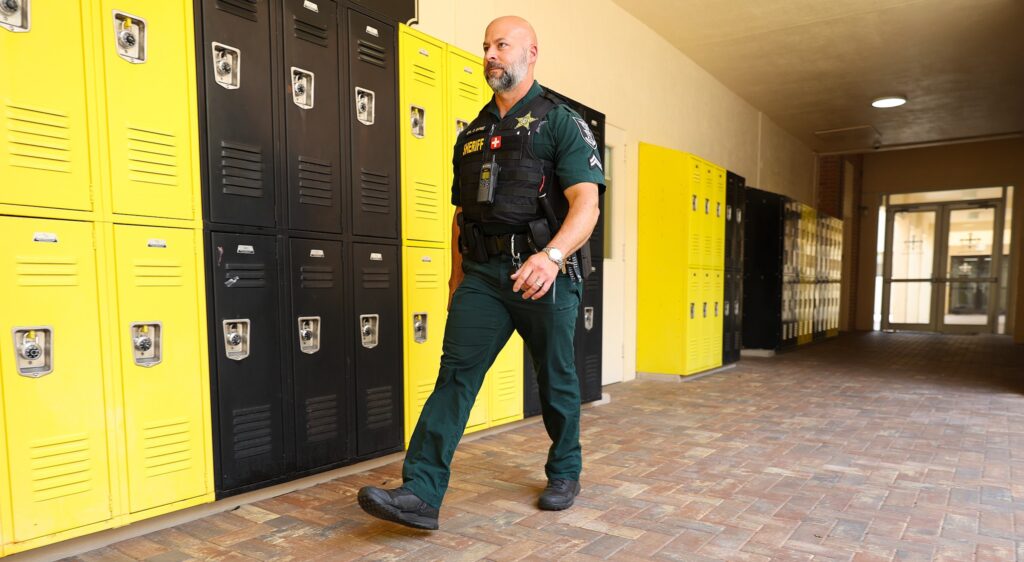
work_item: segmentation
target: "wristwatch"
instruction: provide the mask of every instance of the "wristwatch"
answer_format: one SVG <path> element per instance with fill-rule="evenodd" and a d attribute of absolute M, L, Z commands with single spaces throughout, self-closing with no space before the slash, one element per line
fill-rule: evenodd
<path fill-rule="evenodd" d="M 560 249 L 553 247 L 544 247 L 542 250 L 552 262 L 556 264 L 563 273 L 565 273 L 565 262 L 563 253 Z"/>

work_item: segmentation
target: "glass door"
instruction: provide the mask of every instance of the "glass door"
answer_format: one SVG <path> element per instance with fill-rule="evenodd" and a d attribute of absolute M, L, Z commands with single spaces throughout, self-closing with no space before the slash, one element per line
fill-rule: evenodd
<path fill-rule="evenodd" d="M 882 329 L 918 330 L 935 331 L 937 327 L 932 313 L 935 276 L 937 231 L 939 222 L 942 217 L 940 206 L 916 206 L 912 207 L 891 207 L 887 215 L 885 260 L 883 266 Z"/>
<path fill-rule="evenodd" d="M 942 276 L 941 301 L 938 305 L 939 314 L 939 331 L 950 333 L 994 333 L 996 326 L 1000 265 L 997 261 L 1003 256 L 995 250 L 1002 247 L 1001 235 L 1003 229 L 997 224 L 1001 219 L 997 203 L 979 204 L 944 205 L 944 243 L 940 272 Z"/>

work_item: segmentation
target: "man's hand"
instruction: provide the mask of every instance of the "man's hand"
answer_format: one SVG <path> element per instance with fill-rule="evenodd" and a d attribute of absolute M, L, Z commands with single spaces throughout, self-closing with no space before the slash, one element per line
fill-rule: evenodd
<path fill-rule="evenodd" d="M 512 290 L 516 292 L 523 290 L 522 298 L 536 300 L 542 298 L 550 289 L 553 285 L 559 272 L 558 266 L 543 252 L 538 252 L 530 257 L 511 277 L 515 282 Z"/>

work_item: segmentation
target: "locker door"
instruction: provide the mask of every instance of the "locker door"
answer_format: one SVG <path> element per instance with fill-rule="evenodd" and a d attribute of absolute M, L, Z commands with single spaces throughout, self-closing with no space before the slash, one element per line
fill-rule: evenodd
<path fill-rule="evenodd" d="M 701 360 L 702 356 L 701 341 L 703 324 L 702 319 L 702 278 L 698 269 L 689 267 L 685 301 L 687 304 L 684 339 L 685 367 L 682 374 L 691 374 L 701 370 Z"/>
<path fill-rule="evenodd" d="M 278 258 L 277 240 L 272 236 L 211 233 L 212 247 L 207 257 L 214 263 L 212 280 L 214 307 L 210 325 L 216 345 L 216 384 L 219 415 L 219 472 L 219 491 L 227 491 L 284 475 L 287 469 L 285 449 L 283 387 L 280 348 Z"/>
<path fill-rule="evenodd" d="M 688 239 L 687 258 L 687 267 L 693 268 L 700 267 L 703 263 L 703 241 L 702 237 L 703 217 L 703 188 L 704 166 L 698 158 L 691 156 L 685 156 L 680 160 L 686 165 L 689 172 L 686 177 L 686 191 L 688 195 L 688 200 L 686 204 L 686 210 L 688 215 L 687 226 Z"/>
<path fill-rule="evenodd" d="M 703 180 L 701 202 L 702 207 L 700 213 L 702 222 L 701 231 L 702 236 L 701 247 L 702 254 L 700 267 L 711 268 L 715 266 L 713 245 L 715 225 L 714 217 L 715 177 L 715 165 L 705 161 L 703 168 L 704 175 Z"/>
<path fill-rule="evenodd" d="M 485 376 L 490 386 L 488 395 L 484 395 L 482 390 L 477 400 L 478 404 L 482 398 L 489 401 L 490 426 L 499 425 L 523 418 L 524 382 L 522 357 L 524 345 L 522 338 L 514 332 Z"/>
<path fill-rule="evenodd" d="M 205 337 L 198 311 L 198 289 L 201 279 L 195 269 L 196 238 L 193 230 L 116 225 L 114 229 L 118 301 L 117 339 L 122 376 L 130 509 L 132 513 L 205 494 L 205 466 L 203 393 L 208 392 L 207 381 L 200 364 L 201 338 Z"/>
<path fill-rule="evenodd" d="M 87 57 L 86 45 L 89 41 L 83 17 L 89 8 L 77 4 L 70 6 L 61 3 L 20 1 L 20 15 L 29 7 L 28 21 L 17 18 L 29 28 L 28 32 L 14 32 L 0 28 L 0 52 L 4 53 L 4 79 L 0 81 L 0 98 L 4 106 L 3 126 L 6 132 L 0 139 L 0 177 L 4 180 L 0 192 L 0 203 L 85 210 L 92 210 L 91 183 L 91 159 L 87 116 L 89 112 L 87 77 L 82 63 Z"/>
<path fill-rule="evenodd" d="M 406 444 L 410 439 L 423 407 L 436 383 L 442 350 L 448 292 L 448 271 L 446 267 L 446 250 L 429 248 L 405 247 L 404 275 L 405 289 L 404 340 L 406 349 L 405 380 Z"/>
<path fill-rule="evenodd" d="M 445 224 L 446 208 L 450 201 L 450 185 L 444 185 L 444 168 L 451 160 L 451 151 L 444 145 L 443 100 L 444 50 L 443 44 L 430 40 L 424 35 L 402 25 L 399 34 L 399 49 L 400 89 L 399 122 L 402 168 L 402 204 L 403 238 L 410 241 L 443 242 L 450 235 L 449 224 Z"/>
<path fill-rule="evenodd" d="M 292 238 L 289 242 L 289 269 L 291 277 L 291 301 L 289 321 L 285 328 L 285 341 L 289 342 L 295 393 L 296 467 L 299 472 L 343 461 L 348 455 L 348 439 L 347 422 L 351 395 L 345 365 L 345 338 L 343 262 L 341 242 Z"/>
<path fill-rule="evenodd" d="M 601 399 L 602 335 L 603 262 L 595 262 L 596 271 L 592 272 L 588 279 L 584 282 L 583 295 L 576 329 L 579 343 L 576 350 L 577 358 L 577 374 L 579 378 L 582 402 L 590 402 Z"/>
<path fill-rule="evenodd" d="M 268 0 L 245 1 L 231 0 L 202 0 L 203 62 L 203 90 L 205 94 L 206 146 L 208 161 L 208 217 L 211 222 L 273 227 L 276 223 L 274 135 L 274 113 L 271 56 L 271 17 Z"/>
<path fill-rule="evenodd" d="M 109 146 L 109 162 L 113 212 L 120 214 L 192 219 L 194 210 L 192 156 L 197 147 L 193 145 L 195 92 L 190 60 L 194 38 L 191 32 L 192 4 L 188 2 L 169 2 L 155 3 L 144 0 L 104 0 L 97 24 L 102 33 L 107 121 L 106 140 Z"/>
<path fill-rule="evenodd" d="M 0 341 L 3 407 L 6 417 L 7 473 L 13 517 L 13 535 L 6 539 L 17 543 L 108 519 L 111 515 L 101 350 L 93 226 L 89 223 L 0 217 L 0 227 L 5 243 L 0 246 L 0 294 L 5 295 L 3 336 Z"/>
<path fill-rule="evenodd" d="M 724 327 L 724 272 L 720 270 L 713 270 L 709 272 L 711 278 L 709 299 L 710 303 L 710 319 L 711 325 L 709 330 L 710 346 L 708 358 L 710 368 L 722 366 L 723 333 Z"/>
<path fill-rule="evenodd" d="M 713 268 L 720 271 L 725 267 L 725 240 L 726 218 L 726 180 L 724 167 L 716 166 L 714 170 L 711 217 L 712 236 L 711 247 L 711 261 L 709 265 Z"/>
<path fill-rule="evenodd" d="M 401 276 L 399 268 L 399 255 L 397 246 L 375 244 L 353 244 L 352 257 L 354 268 L 354 296 L 353 317 L 349 321 L 356 330 L 354 359 L 355 393 L 357 424 L 357 456 L 363 456 L 393 450 L 402 446 L 403 419 L 402 378 Z"/>
<path fill-rule="evenodd" d="M 732 362 L 733 344 L 732 333 L 735 323 L 735 318 L 732 314 L 731 305 L 734 286 L 733 281 L 735 273 L 727 270 L 725 273 L 724 291 L 723 300 L 726 304 L 722 309 L 722 329 L 723 335 L 722 340 L 721 359 L 722 363 L 728 363 Z"/>
<path fill-rule="evenodd" d="M 337 7 L 333 0 L 284 0 L 284 61 L 283 68 L 286 141 L 288 225 L 291 229 L 325 232 L 341 232 L 341 182 L 346 173 L 342 158 L 341 125 L 339 119 L 339 79 Z"/>
<path fill-rule="evenodd" d="M 348 99 L 348 125 L 351 132 L 351 165 L 350 170 L 352 229 L 355 235 L 397 239 L 400 235 L 398 216 L 399 205 L 397 128 L 395 110 L 397 99 L 396 39 L 393 26 L 385 24 L 355 11 L 349 10 L 347 44 L 349 76 Z"/>

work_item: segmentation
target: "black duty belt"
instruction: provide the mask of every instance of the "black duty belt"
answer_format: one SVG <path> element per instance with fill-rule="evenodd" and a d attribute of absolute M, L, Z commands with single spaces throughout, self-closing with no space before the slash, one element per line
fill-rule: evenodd
<path fill-rule="evenodd" d="M 531 245 L 527 234 L 519 233 L 509 233 L 511 234 L 493 235 L 485 235 L 483 238 L 485 247 L 488 255 L 513 255 L 513 249 L 516 253 L 523 254 L 531 254 Z"/>

